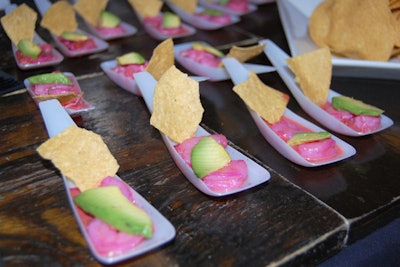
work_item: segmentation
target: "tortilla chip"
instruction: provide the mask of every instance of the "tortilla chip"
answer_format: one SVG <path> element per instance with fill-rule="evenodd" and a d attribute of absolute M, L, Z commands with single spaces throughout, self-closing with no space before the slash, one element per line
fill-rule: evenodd
<path fill-rule="evenodd" d="M 16 47 L 21 39 L 27 39 L 33 42 L 35 29 L 37 18 L 37 13 L 27 5 L 23 3 L 8 14 L 1 18 L 1 23 L 5 32 L 12 42 Z"/>
<path fill-rule="evenodd" d="M 58 99 L 59 101 L 62 105 L 71 101 L 77 97 L 79 97 L 83 96 L 83 93 L 79 94 L 73 93 L 72 92 L 70 93 L 54 95 L 41 95 L 33 96 L 33 98 L 39 101 L 44 101 L 52 99 Z"/>
<path fill-rule="evenodd" d="M 389 2 L 389 6 L 392 11 L 398 9 L 400 9 L 400 0 L 390 0 Z"/>
<path fill-rule="evenodd" d="M 393 23 L 395 25 L 396 31 L 396 37 L 394 45 L 398 47 L 400 47 L 400 9 L 394 11 L 392 11 Z"/>
<path fill-rule="evenodd" d="M 264 84 L 253 71 L 249 71 L 249 78 L 245 81 L 233 87 L 233 91 L 240 96 L 241 99 L 245 102 L 247 106 L 253 110 L 265 120 L 269 123 L 273 124 L 279 121 L 283 115 L 289 100 L 289 96 L 275 89 Z"/>
<path fill-rule="evenodd" d="M 153 112 L 149 123 L 166 135 L 172 140 L 179 143 L 194 136 L 199 124 L 201 121 L 204 110 L 200 102 L 199 83 L 188 77 L 188 75 L 181 72 L 175 66 L 171 66 L 162 76 L 158 82 L 155 88 L 153 100 Z"/>
<path fill-rule="evenodd" d="M 156 80 L 159 80 L 164 73 L 172 66 L 174 65 L 175 59 L 173 47 L 174 45 L 172 38 L 168 38 L 159 44 L 153 51 L 152 57 L 150 59 L 146 67 L 145 71 L 149 72 Z"/>
<path fill-rule="evenodd" d="M 332 76 L 332 63 L 331 54 L 327 46 L 307 53 L 287 59 L 288 66 L 295 75 L 296 82 L 297 82 L 305 95 L 307 97 L 314 103 L 318 105 L 324 105 L 327 99 Z"/>
<path fill-rule="evenodd" d="M 170 2 L 180 8 L 184 11 L 191 14 L 194 14 L 196 10 L 198 0 L 171 0 L 168 2 Z"/>
<path fill-rule="evenodd" d="M 71 126 L 64 131 L 40 145 L 37 149 L 38 152 L 43 158 L 51 160 L 56 167 L 60 170 L 62 174 L 73 181 L 78 188 L 82 191 L 99 186 L 100 182 L 107 176 L 115 176 L 119 166 L 117 162 L 103 141 L 101 136 L 93 132 L 75 126 Z"/>
<path fill-rule="evenodd" d="M 356 59 L 382 61 L 386 61 L 390 59 L 392 49 L 398 37 L 397 28 L 389 7 L 389 1 L 361 0 L 328 0 L 319 5 L 312 14 L 309 21 L 309 33 L 312 40 L 320 47 L 326 45 L 330 48 L 331 52 L 338 55 Z"/>
<path fill-rule="evenodd" d="M 90 24 L 94 26 L 98 25 L 99 18 L 102 11 L 105 10 L 108 2 L 108 0 L 78 0 L 73 6 L 76 11 Z"/>
<path fill-rule="evenodd" d="M 145 0 L 147 1 L 139 0 L 128 0 L 128 1 L 133 9 L 143 18 L 150 17 L 156 17 L 160 12 L 163 5 L 163 1 L 157 0 Z"/>
<path fill-rule="evenodd" d="M 78 27 L 77 20 L 76 22 L 75 12 L 72 6 L 68 2 L 64 1 L 58 1 L 51 5 L 42 18 L 41 22 L 41 26 L 47 29 L 56 36 L 60 36 L 63 32 L 68 31 L 74 32 Z"/>
<path fill-rule="evenodd" d="M 325 0 L 318 5 L 314 10 L 309 19 L 309 26 L 308 30 L 310 37 L 314 42 L 317 46 L 322 47 L 326 45 L 326 38 L 329 32 L 330 25 L 331 21 L 330 16 L 330 10 L 335 0 Z"/>
<path fill-rule="evenodd" d="M 226 57 L 231 57 L 235 58 L 240 62 L 245 62 L 248 60 L 257 56 L 263 52 L 265 45 L 266 44 L 258 44 L 260 45 L 255 45 L 247 47 L 241 47 L 233 46 L 230 50 Z"/>

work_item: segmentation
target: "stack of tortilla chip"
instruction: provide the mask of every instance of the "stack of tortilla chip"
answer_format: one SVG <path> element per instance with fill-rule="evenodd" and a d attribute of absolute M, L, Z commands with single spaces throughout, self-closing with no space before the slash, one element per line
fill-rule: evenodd
<path fill-rule="evenodd" d="M 387 61 L 393 56 L 399 54 L 400 40 L 400 31 L 399 0 L 393 0 L 324 0 L 313 12 L 309 20 L 309 34 L 311 38 L 319 47 L 328 46 L 332 53 L 337 55 L 355 59 L 382 61 Z"/>

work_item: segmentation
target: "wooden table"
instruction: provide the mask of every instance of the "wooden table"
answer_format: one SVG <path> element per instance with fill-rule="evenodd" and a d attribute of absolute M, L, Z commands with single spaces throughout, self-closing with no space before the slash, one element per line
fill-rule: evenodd
<path fill-rule="evenodd" d="M 238 194 L 220 198 L 210 197 L 200 192 L 184 177 L 171 158 L 157 130 L 149 125 L 149 113 L 142 98 L 129 93 L 116 85 L 100 70 L 100 63 L 130 51 L 139 51 L 149 59 L 158 42 L 146 34 L 126 1 L 113 0 L 110 9 L 125 21 L 138 27 L 138 33 L 131 37 L 109 42 L 109 49 L 101 53 L 79 58 L 66 58 L 59 66 L 28 71 L 19 71 L 13 58 L 9 40 L 2 30 L 0 34 L 1 59 L 0 68 L 21 80 L 32 75 L 56 70 L 72 72 L 76 75 L 87 100 L 94 105 L 95 109 L 82 115 L 77 121 L 81 127 L 94 131 L 101 135 L 120 164 L 119 176 L 143 196 L 173 224 L 177 233 L 173 241 L 151 252 L 119 264 L 118 266 L 287 266 L 314 265 L 335 254 L 345 246 L 399 217 L 400 181 L 400 132 L 399 81 L 342 77 L 333 77 L 332 88 L 341 93 L 350 95 L 381 107 L 395 122 L 392 127 L 380 133 L 359 138 L 337 135 L 357 149 L 357 154 L 351 158 L 328 166 L 307 168 L 296 165 L 283 158 L 260 134 L 243 103 L 232 90 L 232 81 L 201 82 L 201 100 L 205 110 L 202 125 L 208 130 L 226 135 L 232 145 L 267 168 L 272 176 L 269 182 Z M 0 112 L 1 130 L 0 141 L 0 265 L 9 266 L 101 266 L 91 255 L 74 219 L 69 206 L 60 174 L 50 162 L 41 159 L 35 149 L 48 138 L 39 110 L 26 91 L 22 90 L 14 94 L 1 97 Z M 269 38 L 288 52 L 288 47 L 275 3 L 260 6 L 256 12 L 243 16 L 241 22 L 220 30 L 210 31 L 199 30 L 195 36 L 173 40 L 176 44 L 196 40 L 205 41 L 224 51 L 233 45 L 255 44 L 260 39 Z M 260 74 L 263 82 L 290 95 L 289 91 L 277 73 Z M 301 109 L 292 96 L 289 105 L 290 110 L 312 121 Z M 251 62 L 271 65 L 264 54 Z M 50 42 L 48 32 L 38 27 L 37 32 Z"/>

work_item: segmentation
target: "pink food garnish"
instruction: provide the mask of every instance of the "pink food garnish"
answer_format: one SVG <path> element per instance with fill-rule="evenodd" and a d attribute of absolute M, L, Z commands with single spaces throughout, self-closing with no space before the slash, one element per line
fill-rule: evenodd
<path fill-rule="evenodd" d="M 59 57 L 55 55 L 53 55 L 53 49 L 51 45 L 49 44 L 40 44 L 39 47 L 41 48 L 41 52 L 37 58 L 33 58 L 29 56 L 22 54 L 20 50 L 16 50 L 16 56 L 18 63 L 22 65 L 31 64 L 36 64 L 48 62 L 57 60 Z"/>
<path fill-rule="evenodd" d="M 328 138 L 322 140 L 307 142 L 292 147 L 298 153 L 305 159 L 313 162 L 320 161 L 324 161 L 335 157 L 342 153 L 340 149 L 332 138 Z M 300 132 L 311 132 L 311 130 L 301 125 L 286 117 L 282 117 L 281 120 L 273 124 L 268 124 L 271 129 L 283 140 L 286 142 L 291 139 L 294 134 Z"/>
<path fill-rule="evenodd" d="M 131 249 L 142 243 L 145 239 L 142 235 L 135 235 L 119 231 L 114 228 L 113 227 L 88 213 L 84 211 L 78 206 L 74 204 L 80 219 L 87 230 L 90 239 L 96 250 L 101 254 L 108 256 L 115 256 Z M 114 177 L 108 176 L 101 181 L 100 186 L 118 186 L 124 196 L 128 198 L 132 202 L 134 202 L 134 197 L 132 191 L 128 185 L 123 181 Z M 80 189 L 76 188 L 70 188 L 70 193 L 73 199 L 80 193 Z"/>
<path fill-rule="evenodd" d="M 244 0 L 230 0 L 226 6 L 229 9 L 238 12 L 244 12 L 248 10 L 249 8 L 248 6 L 248 2 Z"/>
<path fill-rule="evenodd" d="M 108 28 L 96 27 L 96 30 L 101 34 L 105 36 L 111 36 L 123 34 L 125 31 L 125 30 L 121 25 L 117 25 L 117 26 L 112 28 Z"/>
<path fill-rule="evenodd" d="M 231 17 L 227 14 L 224 13 L 218 16 L 208 14 L 204 13 L 196 13 L 195 16 L 203 19 L 214 23 L 223 25 L 227 24 L 231 22 Z"/>
<path fill-rule="evenodd" d="M 221 59 L 221 58 L 207 51 L 194 49 L 190 48 L 191 49 L 180 51 L 180 55 L 188 58 L 198 63 L 211 67 L 218 68 L 222 60 Z"/>
<path fill-rule="evenodd" d="M 246 162 L 243 160 L 231 160 L 229 164 L 220 169 L 209 174 L 202 178 L 203 182 L 212 190 L 216 192 L 221 192 L 236 189 L 241 187 L 246 180 L 248 176 L 248 170 Z"/>
<path fill-rule="evenodd" d="M 347 111 L 337 110 L 331 103 L 327 101 L 321 108 L 326 111 L 334 117 L 342 122 L 354 130 L 360 132 L 367 133 L 373 131 L 377 129 L 381 126 L 381 116 L 377 116 L 357 115 L 353 114 Z"/>
<path fill-rule="evenodd" d="M 97 46 L 95 42 L 92 38 L 89 37 L 87 40 L 79 41 L 73 41 L 67 40 L 61 37 L 58 37 L 58 40 L 67 47 L 68 50 L 76 52 L 80 51 L 84 51 L 91 50 L 97 48 Z"/>
<path fill-rule="evenodd" d="M 134 79 L 134 75 L 132 74 L 144 71 L 146 67 L 148 64 L 148 62 L 146 62 L 142 64 L 137 64 L 119 65 L 115 66 L 117 67 L 112 68 L 112 70 L 118 73 L 123 75 L 128 78 Z"/>
<path fill-rule="evenodd" d="M 94 246 L 99 253 L 105 255 L 110 256 L 114 256 L 120 254 L 129 250 L 135 247 L 144 241 L 144 237 L 140 235 L 134 235 L 122 232 L 117 230 L 106 223 L 96 218 L 94 218 L 87 227 L 88 234 Z"/>

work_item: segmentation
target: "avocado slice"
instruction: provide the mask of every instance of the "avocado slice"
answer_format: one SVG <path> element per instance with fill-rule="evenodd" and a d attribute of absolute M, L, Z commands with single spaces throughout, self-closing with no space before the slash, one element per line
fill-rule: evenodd
<path fill-rule="evenodd" d="M 338 96 L 332 98 L 332 103 L 333 107 L 339 110 L 344 110 L 356 115 L 378 116 L 379 116 L 385 111 L 381 109 L 350 97 L 344 96 Z"/>
<path fill-rule="evenodd" d="M 118 16 L 108 11 L 104 10 L 100 13 L 99 22 L 99 27 L 104 28 L 113 28 L 119 25 L 121 21 L 121 20 Z"/>
<path fill-rule="evenodd" d="M 174 14 L 170 12 L 164 12 L 163 17 L 163 21 L 162 21 L 164 29 L 165 28 L 175 28 L 180 26 L 181 22 L 180 17 L 175 14 Z"/>
<path fill-rule="evenodd" d="M 145 63 L 145 58 L 140 54 L 136 52 L 131 52 L 126 54 L 125 54 L 116 58 L 118 65 L 139 64 L 141 64 Z"/>
<path fill-rule="evenodd" d="M 74 198 L 74 202 L 85 211 L 89 213 L 112 226 L 116 229 L 130 234 L 139 235 L 149 238 L 152 236 L 153 228 L 151 219 L 146 212 L 128 200 L 121 192 L 117 186 L 106 186 L 89 189 L 84 191 Z"/>
<path fill-rule="evenodd" d="M 88 36 L 84 34 L 75 32 L 66 31 L 62 33 L 61 36 L 63 38 L 66 40 L 73 41 L 84 41 L 88 39 Z"/>
<path fill-rule="evenodd" d="M 54 72 L 56 73 L 49 73 L 41 74 L 29 77 L 28 76 L 28 81 L 32 84 L 50 84 L 52 83 L 57 84 L 61 84 L 72 85 L 73 83 L 65 74 L 58 72 Z"/>
<path fill-rule="evenodd" d="M 223 57 L 225 55 L 220 51 L 211 46 L 205 45 L 201 43 L 197 42 L 196 42 L 192 44 L 192 49 L 204 51 L 206 51 L 219 57 Z"/>
<path fill-rule="evenodd" d="M 212 16 L 221 16 L 222 14 L 222 12 L 218 10 L 210 9 L 205 9 L 200 13 L 206 14 Z"/>
<path fill-rule="evenodd" d="M 41 52 L 41 48 L 36 44 L 31 41 L 32 40 L 26 39 L 21 39 L 18 43 L 17 48 L 18 46 L 18 48 L 22 54 L 36 59 L 40 54 Z"/>
<path fill-rule="evenodd" d="M 291 139 L 288 140 L 287 144 L 291 146 L 294 146 L 309 142 L 317 141 L 329 138 L 331 137 L 331 134 L 328 132 L 298 132 L 294 134 Z"/>
<path fill-rule="evenodd" d="M 231 160 L 229 155 L 223 146 L 214 139 L 210 137 L 204 137 L 192 148 L 191 155 L 191 160 L 192 168 L 194 172 L 197 177 L 202 178 L 208 174 L 221 168 L 227 165 Z"/>

